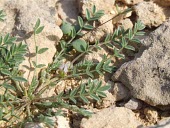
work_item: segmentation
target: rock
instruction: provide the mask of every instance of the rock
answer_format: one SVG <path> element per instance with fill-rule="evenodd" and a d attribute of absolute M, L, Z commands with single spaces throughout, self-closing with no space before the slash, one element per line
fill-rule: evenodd
<path fill-rule="evenodd" d="M 137 15 L 138 19 L 139 20 L 147 26 L 150 27 L 157 27 L 163 23 L 166 19 L 166 17 L 163 11 L 163 9 L 156 4 L 152 2 L 142 2 L 140 3 L 135 6 L 134 5 L 134 9 Z M 146 11 L 143 11 L 144 10 Z"/>
<path fill-rule="evenodd" d="M 133 24 L 132 21 L 128 18 L 125 19 L 120 21 L 120 23 L 124 28 L 126 30 L 132 28 L 133 28 Z"/>
<path fill-rule="evenodd" d="M 111 91 L 116 100 L 116 101 L 125 100 L 123 99 L 128 99 L 130 95 L 129 92 L 128 88 L 123 85 L 124 84 L 119 83 L 115 83 L 112 90 Z"/>
<path fill-rule="evenodd" d="M 62 116 L 57 116 L 56 120 L 57 118 L 57 128 L 70 128 L 69 122 L 70 123 L 68 119 Z"/>
<path fill-rule="evenodd" d="M 9 29 L 5 30 L 5 31 L 9 32 L 18 37 L 18 41 L 23 41 L 27 44 L 29 52 L 27 55 L 26 59 L 22 64 L 21 69 L 25 71 L 24 77 L 29 80 L 29 83 L 31 81 L 33 74 L 32 61 L 35 61 L 35 56 L 32 55 L 35 53 L 35 46 L 34 39 L 32 34 L 33 28 L 38 18 L 40 18 L 41 22 L 41 25 L 44 25 L 45 27 L 42 33 L 36 36 L 37 43 L 37 47 L 38 45 L 40 49 L 45 47 L 49 49 L 48 50 L 45 54 L 38 55 L 38 56 L 37 60 L 38 64 L 43 64 L 48 65 L 48 63 L 52 62 L 54 54 L 56 53 L 56 50 L 55 45 L 62 36 L 62 32 L 58 26 L 56 25 L 56 21 L 58 17 L 58 15 L 55 9 L 55 1 L 51 0 L 22 0 L 24 1 L 18 0 L 14 0 L 10 1 L 8 0 L 4 0 L 4 8 L 5 12 L 11 12 L 10 19 L 8 20 L 12 19 L 7 27 Z M 15 17 L 12 16 L 15 15 Z"/>
<path fill-rule="evenodd" d="M 133 97 L 134 97 L 154 106 L 160 106 L 160 109 L 162 108 L 161 106 L 165 106 L 170 105 L 170 86 L 169 88 L 170 80 L 170 69 L 169 71 L 170 63 L 170 35 L 170 19 L 153 32 L 150 33 L 148 37 L 141 42 L 145 45 L 141 48 L 141 51 L 136 55 L 135 59 L 122 65 L 113 76 L 112 78 L 113 80 L 122 82 L 126 87 L 128 87 Z"/>
<path fill-rule="evenodd" d="M 143 1 L 144 0 L 117 0 L 120 1 L 128 5 L 133 5 Z"/>
<path fill-rule="evenodd" d="M 81 123 L 80 128 L 135 128 L 140 126 L 141 124 L 136 118 L 134 113 L 130 110 L 122 107 L 108 107 L 110 108 L 106 108 L 98 112 L 88 119 L 86 119 L 84 118 Z"/>
<path fill-rule="evenodd" d="M 78 13 L 78 9 L 76 0 L 57 0 L 56 5 L 57 10 L 60 18 L 65 21 L 72 23 L 76 22 L 77 21 Z"/>
<path fill-rule="evenodd" d="M 133 98 L 129 100 L 124 106 L 129 109 L 133 110 L 137 110 L 141 109 L 143 104 L 142 103 L 140 100 Z"/>
<path fill-rule="evenodd" d="M 26 123 L 24 127 L 25 128 L 41 128 L 45 126 L 41 123 Z"/>
<path fill-rule="evenodd" d="M 170 6 L 170 0 L 153 0 L 154 2 L 162 6 Z"/>
<path fill-rule="evenodd" d="M 117 9 L 118 8 L 120 12 L 122 12 L 129 8 L 128 6 L 117 3 L 116 5 L 118 5 L 113 7 L 114 11 L 111 12 L 114 16 L 118 14 L 119 13 Z M 132 11 L 130 11 L 130 12 L 120 15 L 113 19 L 112 18 L 112 23 L 115 24 L 119 23 L 119 22 L 125 18 L 127 18 L 131 16 L 132 15 Z"/>
<path fill-rule="evenodd" d="M 112 94 L 107 91 L 104 93 L 108 96 L 104 98 L 103 98 L 101 102 L 97 102 L 96 106 L 95 107 L 99 109 L 104 108 L 106 108 L 113 105 L 115 102 L 115 98 Z"/>
<path fill-rule="evenodd" d="M 144 110 L 144 114 L 149 123 L 153 124 L 157 123 L 158 119 L 158 113 L 155 109 L 151 108 L 145 108 Z"/>
<path fill-rule="evenodd" d="M 166 119 L 161 120 L 156 124 L 158 125 L 147 127 L 144 128 L 170 128 L 170 118 L 166 118 Z"/>
<path fill-rule="evenodd" d="M 1 9 L 4 10 L 5 16 L 6 14 L 5 21 L 4 22 L 0 22 L 0 33 L 4 35 L 8 33 L 11 33 L 13 28 L 14 28 L 15 24 L 15 19 L 17 10 L 15 9 L 9 9 L 7 8 L 9 7 L 5 6 L 6 2 L 6 0 L 1 0 L 0 9 L 1 11 Z"/>

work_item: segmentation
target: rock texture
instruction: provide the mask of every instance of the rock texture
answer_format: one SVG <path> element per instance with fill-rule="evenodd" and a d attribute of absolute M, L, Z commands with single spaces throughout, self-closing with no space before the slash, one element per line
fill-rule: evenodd
<path fill-rule="evenodd" d="M 126 108 L 133 110 L 137 110 L 141 109 L 143 104 L 142 103 L 140 100 L 133 98 L 129 100 L 125 105 Z"/>
<path fill-rule="evenodd" d="M 150 27 L 154 26 L 152 27 L 157 27 L 163 23 L 165 21 L 166 17 L 164 13 L 162 8 L 156 4 L 152 2 L 142 2 L 138 4 L 134 7 L 134 8 L 137 15 L 138 19 L 142 21 L 146 26 Z"/>
<path fill-rule="evenodd" d="M 148 37 L 144 39 L 143 44 L 145 45 L 141 50 L 141 52 L 137 55 L 135 59 L 122 65 L 120 69 L 113 75 L 113 80 L 122 82 L 123 84 L 129 88 L 133 97 L 140 99 L 151 105 L 155 106 L 160 105 L 170 105 L 170 69 L 169 71 L 170 63 L 170 19 L 162 25 L 148 36 Z"/>
<path fill-rule="evenodd" d="M 128 5 L 133 5 L 143 1 L 144 0 L 117 0 L 120 1 Z"/>
<path fill-rule="evenodd" d="M 45 26 L 43 32 L 36 37 L 37 43 L 40 49 L 45 47 L 49 48 L 47 52 L 45 54 L 39 55 L 38 54 L 38 58 L 37 62 L 40 64 L 44 64 L 46 65 L 51 62 L 52 62 L 52 59 L 56 51 L 55 45 L 62 36 L 62 32 L 58 26 L 57 27 L 56 22 L 58 19 L 58 15 L 55 9 L 55 1 L 51 0 L 11 0 L 1 0 L 2 2 L 2 10 L 3 8 L 6 13 L 7 11 L 7 22 L 4 22 L 4 27 L 0 27 L 0 31 L 11 33 L 16 36 L 18 37 L 18 41 L 22 41 L 27 44 L 29 51 L 27 55 L 26 59 L 23 63 L 21 68 L 27 72 L 24 75 L 24 77 L 31 81 L 33 72 L 32 71 L 32 61 L 35 61 L 35 56 L 33 56 L 35 52 L 35 46 L 34 39 L 32 34 L 33 28 L 38 18 L 40 18 L 41 22 L 41 24 Z"/>
<path fill-rule="evenodd" d="M 57 11 L 59 15 L 60 18 L 65 21 L 72 23 L 76 22 L 78 15 L 78 11 L 77 4 L 76 0 L 57 0 L 56 5 Z"/>
<path fill-rule="evenodd" d="M 162 5 L 163 6 L 170 6 L 170 0 L 152 0 L 158 4 Z"/>
<path fill-rule="evenodd" d="M 136 128 L 140 126 L 142 124 L 135 118 L 135 114 L 130 110 L 125 108 L 119 107 L 121 108 L 115 107 L 112 107 L 104 109 L 99 112 L 98 112 L 91 117 L 92 118 L 87 119 L 83 119 L 81 123 L 80 128 Z"/>
<path fill-rule="evenodd" d="M 126 99 L 128 99 L 130 95 L 128 88 L 123 85 L 124 84 L 119 83 L 115 83 L 112 90 L 111 91 L 116 100 L 116 101 L 120 101 Z"/>
<path fill-rule="evenodd" d="M 148 127 L 144 127 L 147 128 L 170 128 L 170 118 L 165 118 L 167 119 L 164 119 L 158 122 L 157 125 Z"/>

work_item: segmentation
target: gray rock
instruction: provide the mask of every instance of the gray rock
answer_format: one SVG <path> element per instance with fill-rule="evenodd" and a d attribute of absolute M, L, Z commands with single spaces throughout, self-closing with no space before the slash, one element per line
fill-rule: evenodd
<path fill-rule="evenodd" d="M 142 100 L 151 105 L 156 106 L 160 105 L 160 106 L 164 105 L 165 106 L 170 105 L 170 68 L 169 70 L 170 64 L 170 18 L 168 21 L 161 25 L 158 29 L 151 33 L 148 37 L 143 40 L 144 45 L 143 47 L 138 55 L 136 55 L 135 59 L 122 65 L 118 71 L 114 74 L 112 78 L 113 80 L 122 82 L 124 85 L 128 87 L 132 95 L 136 98 Z"/>
<path fill-rule="evenodd" d="M 109 107 L 111 108 L 106 108 L 98 112 L 88 119 L 86 119 L 84 118 L 81 123 L 80 128 L 136 128 L 142 125 L 141 124 L 136 118 L 134 113 L 130 110 L 126 108 L 120 107 Z"/>
<path fill-rule="evenodd" d="M 143 104 L 142 103 L 140 100 L 133 98 L 129 100 L 124 106 L 129 109 L 133 110 L 137 110 L 141 109 Z"/>
<path fill-rule="evenodd" d="M 125 99 L 128 99 L 130 95 L 129 92 L 128 88 L 121 83 L 115 83 L 112 90 L 111 91 L 117 102 L 118 101 Z"/>

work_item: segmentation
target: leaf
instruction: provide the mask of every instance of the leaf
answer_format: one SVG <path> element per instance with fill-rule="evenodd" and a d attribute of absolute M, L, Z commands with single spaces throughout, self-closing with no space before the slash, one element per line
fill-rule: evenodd
<path fill-rule="evenodd" d="M 106 85 L 101 87 L 96 91 L 106 91 L 110 89 L 112 87 L 110 85 Z"/>
<path fill-rule="evenodd" d="M 80 95 L 84 94 L 85 92 L 85 84 L 82 84 L 80 88 Z"/>
<path fill-rule="evenodd" d="M 88 99 L 84 96 L 82 95 L 80 95 L 80 97 L 85 103 L 89 103 Z"/>
<path fill-rule="evenodd" d="M 35 30 L 40 26 L 40 19 L 38 17 L 38 21 L 37 19 L 36 23 L 34 27 L 34 31 Z"/>
<path fill-rule="evenodd" d="M 130 41 L 137 43 L 141 43 L 141 41 L 139 39 L 135 38 Z"/>
<path fill-rule="evenodd" d="M 74 97 L 70 97 L 68 98 L 76 104 L 77 102 Z"/>
<path fill-rule="evenodd" d="M 5 69 L 2 69 L 1 72 L 2 74 L 10 76 L 11 74 L 11 72 Z"/>
<path fill-rule="evenodd" d="M 35 32 L 35 34 L 38 34 L 42 32 L 44 28 L 44 26 L 42 26 L 38 28 Z"/>
<path fill-rule="evenodd" d="M 70 23 L 64 22 L 63 23 L 61 27 L 61 31 L 62 29 L 63 34 L 68 35 L 70 35 L 73 28 L 73 27 Z"/>
<path fill-rule="evenodd" d="M 94 4 L 92 9 L 93 15 L 96 11 L 96 6 Z"/>
<path fill-rule="evenodd" d="M 138 36 L 142 36 L 145 35 L 145 32 L 144 32 L 140 31 L 142 32 L 138 32 L 134 35 Z"/>
<path fill-rule="evenodd" d="M 86 9 L 86 16 L 87 20 L 89 20 L 91 16 L 90 17 L 90 13 L 88 9 Z"/>
<path fill-rule="evenodd" d="M 73 29 L 71 31 L 71 36 L 73 39 L 76 35 L 77 34 L 75 28 L 73 26 Z"/>
<path fill-rule="evenodd" d="M 78 17 L 78 21 L 81 28 L 82 28 L 84 24 L 83 20 L 79 15 Z"/>
<path fill-rule="evenodd" d="M 4 38 L 4 43 L 8 43 L 7 42 L 9 38 L 9 32 Z"/>
<path fill-rule="evenodd" d="M 41 54 L 47 51 L 49 49 L 47 48 L 41 48 L 38 52 L 38 54 Z"/>
<path fill-rule="evenodd" d="M 75 50 L 79 52 L 85 52 L 87 49 L 87 43 L 82 39 L 78 39 L 74 41 L 73 40 L 72 44 Z"/>
<path fill-rule="evenodd" d="M 35 67 L 37 68 L 41 68 L 47 66 L 44 64 L 39 64 Z"/>
<path fill-rule="evenodd" d="M 13 76 L 12 79 L 15 81 L 23 82 L 27 82 L 27 80 L 25 78 L 21 77 L 17 77 Z"/>
<path fill-rule="evenodd" d="M 70 97 L 74 97 L 77 92 L 77 88 L 75 88 L 71 91 L 70 96 Z"/>
<path fill-rule="evenodd" d="M 2 44 L 3 38 L 4 37 L 0 36 L 0 46 Z"/>
<path fill-rule="evenodd" d="M 34 68 L 38 67 L 37 66 L 35 61 L 32 61 Z"/>
<path fill-rule="evenodd" d="M 104 98 L 108 96 L 103 92 L 97 91 L 97 93 L 96 91 L 97 95 Z"/>
<path fill-rule="evenodd" d="M 91 25 L 87 24 L 83 26 L 85 29 L 92 30 L 94 27 Z"/>
<path fill-rule="evenodd" d="M 60 43 L 62 49 L 64 49 L 66 46 L 66 42 L 63 40 L 61 40 Z"/>
<path fill-rule="evenodd" d="M 132 46 L 128 45 L 124 47 L 129 50 L 135 51 L 135 48 Z"/>
<path fill-rule="evenodd" d="M 9 84 L 5 83 L 3 83 L 2 86 L 7 89 L 12 89 L 10 90 L 16 91 L 15 87 Z"/>
<path fill-rule="evenodd" d="M 93 94 L 90 94 L 90 96 L 91 98 L 97 100 L 95 101 L 100 101 L 100 99 L 97 95 Z"/>

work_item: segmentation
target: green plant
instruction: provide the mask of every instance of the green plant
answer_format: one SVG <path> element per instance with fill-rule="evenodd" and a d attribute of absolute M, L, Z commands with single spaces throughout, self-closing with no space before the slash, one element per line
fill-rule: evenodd
<path fill-rule="evenodd" d="M 90 45 L 89 43 L 82 39 L 82 30 L 92 30 L 97 29 L 92 26 L 93 22 L 97 21 L 105 13 L 101 10 L 97 11 L 94 5 L 91 13 L 87 8 L 86 13 L 86 21 L 82 17 L 78 17 L 78 25 L 71 25 L 70 23 L 64 22 L 61 28 L 64 34 L 63 38 L 60 41 L 60 48 L 54 57 L 54 61 L 45 68 L 42 69 L 38 75 L 37 69 L 46 66 L 43 64 L 38 64 L 37 59 L 38 54 L 42 54 L 48 50 L 47 48 L 43 48 L 39 49 L 36 42 L 36 36 L 42 32 L 44 28 L 41 24 L 40 20 L 38 19 L 34 27 L 33 33 L 36 50 L 35 49 L 36 59 L 32 63 L 34 67 L 34 75 L 31 84 L 29 85 L 26 79 L 22 77 L 23 73 L 19 68 L 19 66 L 22 62 L 27 51 L 27 45 L 20 43 L 17 46 L 16 42 L 15 44 L 16 38 L 12 37 L 8 34 L 4 37 L 0 36 L 0 72 L 1 82 L 0 87 L 2 91 L 0 94 L 0 120 L 7 121 L 9 126 L 23 127 L 26 122 L 42 122 L 48 127 L 53 127 L 54 123 L 49 117 L 60 115 L 62 114 L 62 109 L 65 108 L 71 111 L 77 112 L 86 116 L 90 116 L 92 113 L 78 106 L 77 102 L 78 100 L 88 104 L 92 99 L 96 101 L 101 101 L 101 98 L 106 97 L 105 91 L 111 87 L 108 85 L 102 86 L 102 82 L 96 79 L 96 74 L 101 75 L 107 72 L 111 73 L 116 69 L 111 60 L 112 56 L 124 59 L 126 57 L 123 53 L 124 50 L 135 50 L 135 48 L 129 44 L 132 42 L 141 43 L 135 36 L 145 34 L 140 31 L 144 29 L 144 25 L 139 21 L 134 25 L 136 26 L 132 29 L 124 30 L 123 28 L 119 28 L 112 34 L 108 34 L 103 42 L 96 40 L 95 45 Z M 41 97 L 42 94 L 47 90 L 51 88 L 55 88 L 61 80 L 62 81 L 73 78 L 81 82 L 80 84 L 80 85 L 69 90 L 60 92 L 60 93 L 50 97 Z M 103 45 L 111 49 L 113 49 L 113 53 L 111 57 L 104 55 L 102 61 L 97 63 L 90 61 L 84 60 L 86 61 L 79 60 L 83 55 L 91 53 L 95 49 L 100 50 Z M 82 82 L 81 83 L 82 77 L 87 78 L 86 82 Z M 127 12 L 127 10 L 118 14 L 119 15 L 123 14 Z M 66 58 L 73 58 L 74 59 L 69 60 Z M 75 50 L 76 54 L 71 53 Z M 66 62 L 62 61 L 66 59 Z"/>
<path fill-rule="evenodd" d="M 0 10 L 0 21 L 4 21 L 5 15 L 3 11 L 4 10 Z"/>

